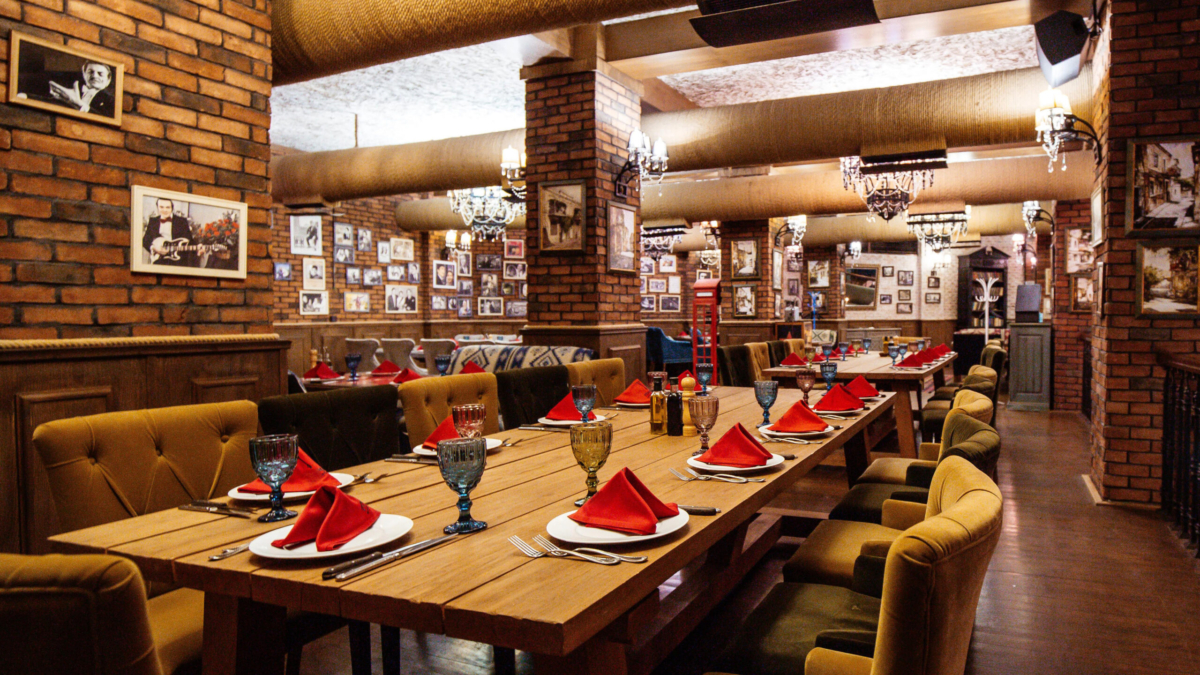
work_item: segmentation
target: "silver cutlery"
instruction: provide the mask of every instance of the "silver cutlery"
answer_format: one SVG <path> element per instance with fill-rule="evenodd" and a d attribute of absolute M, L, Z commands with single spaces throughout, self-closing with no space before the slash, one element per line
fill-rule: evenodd
<path fill-rule="evenodd" d="M 500 446 L 501 447 L 512 447 L 528 439 L 522 438 L 523 439 L 518 439 L 514 441 L 510 441 L 509 439 L 504 439 Z"/>
<path fill-rule="evenodd" d="M 727 482 L 737 483 L 756 482 L 765 482 L 765 479 L 759 478 L 749 478 L 726 473 L 700 474 L 689 467 L 684 469 L 698 480 L 723 480 Z"/>
<path fill-rule="evenodd" d="M 677 507 L 681 510 L 693 515 L 714 516 L 721 512 L 718 507 L 685 505 L 681 504 L 677 504 Z"/>
<path fill-rule="evenodd" d="M 227 548 L 216 554 L 209 557 L 209 561 L 217 561 L 225 559 L 249 550 L 250 542 L 236 547 Z"/>
<path fill-rule="evenodd" d="M 563 550 L 561 553 L 553 553 L 538 551 L 515 535 L 508 538 L 508 541 L 529 557 L 534 558 L 539 558 L 547 556 L 563 558 L 572 557 L 599 564 L 608 565 L 618 565 L 621 561 L 615 558 L 609 557 L 602 558 Z"/>
<path fill-rule="evenodd" d="M 759 436 L 762 443 L 784 443 L 805 445 L 810 444 L 818 444 L 821 442 L 808 440 L 797 438 L 772 438 L 763 436 Z M 787 459 L 795 459 L 795 455 L 780 455 Z"/>
<path fill-rule="evenodd" d="M 345 563 L 335 567 L 341 571 L 334 573 L 332 577 L 327 576 L 330 570 L 326 570 L 322 575 L 325 579 L 332 578 L 338 581 L 345 581 L 371 570 L 407 556 L 427 549 L 459 535 L 455 533 L 435 538 L 426 540 L 386 553 L 377 555 L 373 554 L 352 562 L 361 563 L 347 568 Z"/>
<path fill-rule="evenodd" d="M 372 472 L 367 472 L 359 476 L 354 477 L 354 479 L 344 487 L 348 487 L 359 484 L 372 484 L 378 482 L 383 479 L 397 474 L 397 472 L 390 473 L 369 477 Z"/>
<path fill-rule="evenodd" d="M 569 427 L 538 426 L 529 425 L 525 425 L 518 427 L 521 430 L 543 431 L 550 432 L 569 432 Z"/>
<path fill-rule="evenodd" d="M 201 506 L 210 506 L 227 509 L 233 511 L 241 511 L 250 514 L 256 514 L 257 509 L 251 507 L 241 506 L 237 506 L 233 504 L 224 502 L 220 502 L 212 500 L 193 500 L 190 504 Z"/>
<path fill-rule="evenodd" d="M 438 460 L 431 458 L 400 456 L 393 456 L 384 460 L 385 462 L 402 463 L 408 463 L 438 466 Z"/>
<path fill-rule="evenodd" d="M 558 552 L 569 553 L 573 552 L 578 553 L 588 553 L 606 557 L 616 558 L 622 562 L 626 562 L 640 564 L 648 561 L 648 556 L 631 556 L 623 555 L 587 547 L 580 547 L 573 550 L 562 549 L 554 544 L 550 541 L 539 534 L 533 537 L 534 541 L 552 554 Z"/>
<path fill-rule="evenodd" d="M 225 506 L 216 506 L 202 505 L 186 504 L 178 507 L 178 509 L 188 511 L 204 512 L 218 515 L 222 515 L 250 519 L 253 515 L 244 511 L 235 509 Z"/>

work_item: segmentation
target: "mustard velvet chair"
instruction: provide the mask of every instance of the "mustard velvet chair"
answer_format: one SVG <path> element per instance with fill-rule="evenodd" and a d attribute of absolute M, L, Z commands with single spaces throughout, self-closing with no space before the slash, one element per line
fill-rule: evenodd
<path fill-rule="evenodd" d="M 0 651 L 4 656 L 0 672 L 46 675 L 162 675 L 147 609 L 145 586 L 138 568 L 130 560 L 108 555 L 57 555 L 35 556 L 0 554 L 0 632 Z"/>
<path fill-rule="evenodd" d="M 621 394 L 626 388 L 625 364 L 623 359 L 617 358 L 610 358 L 588 361 L 575 362 L 566 364 L 569 384 L 573 386 L 584 384 L 595 384 L 597 389 L 597 405 L 610 406 L 614 405 L 615 397 Z"/>
<path fill-rule="evenodd" d="M 958 407 L 956 403 L 957 397 L 965 393 L 977 394 L 987 399 L 991 405 L 986 408 L 987 418 L 980 418 L 986 423 L 993 424 L 995 416 L 996 384 L 989 380 L 983 379 L 976 375 L 967 376 L 961 389 L 955 392 L 955 397 L 951 400 L 931 400 L 920 410 L 920 422 L 923 441 L 930 442 L 938 440 L 942 431 L 946 417 L 952 407 Z M 983 410 L 980 404 L 974 402 L 972 409 L 978 411 Z M 978 400 L 972 397 L 973 401 Z"/>
<path fill-rule="evenodd" d="M 792 353 L 799 355 L 803 357 L 806 355 L 806 343 L 804 339 L 800 338 L 790 338 L 783 341 L 788 344 Z"/>
<path fill-rule="evenodd" d="M 751 360 L 753 376 L 755 381 L 759 381 L 763 379 L 762 371 L 771 367 L 770 360 L 769 345 L 764 342 L 752 342 L 744 345 L 750 349 L 752 358 Z"/>
<path fill-rule="evenodd" d="M 918 449 L 918 458 L 882 458 L 874 461 L 858 479 L 863 482 L 882 483 L 903 483 L 907 467 L 918 461 L 936 461 L 939 457 L 940 440 L 945 436 L 946 421 L 953 410 L 959 410 L 990 426 L 994 418 L 994 406 L 989 395 L 994 386 L 985 382 L 982 387 L 961 389 L 945 409 L 923 409 L 921 413 L 923 442 Z"/>
<path fill-rule="evenodd" d="M 410 447 L 418 447 L 450 415 L 452 406 L 464 404 L 484 404 L 486 409 L 483 431 L 485 435 L 499 432 L 499 405 L 496 376 L 491 373 L 476 373 L 424 378 L 398 385 L 398 395 L 405 414 Z"/>
<path fill-rule="evenodd" d="M 987 346 L 982 350 L 979 364 L 971 365 L 964 377 L 963 382 L 939 387 L 932 396 L 930 400 L 952 400 L 955 393 L 970 377 L 979 376 L 998 384 L 999 375 L 991 366 L 995 358 L 995 353 L 1001 349 L 997 346 Z"/>
<path fill-rule="evenodd" d="M 741 626 L 732 648 L 722 660 L 728 669 L 723 672 L 748 675 L 961 675 L 964 671 L 980 593 L 1002 526 L 1002 497 L 995 483 L 964 459 L 950 457 L 931 488 L 929 508 L 935 515 L 910 525 L 892 541 L 873 546 L 871 558 L 883 560 L 882 583 L 866 574 L 856 574 L 858 590 L 808 583 L 779 583 Z"/>

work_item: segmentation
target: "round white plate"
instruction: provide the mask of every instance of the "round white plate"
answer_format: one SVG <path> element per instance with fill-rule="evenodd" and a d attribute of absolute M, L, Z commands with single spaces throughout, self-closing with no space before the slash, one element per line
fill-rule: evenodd
<path fill-rule="evenodd" d="M 294 525 L 288 526 L 263 534 L 250 543 L 249 551 L 263 557 L 286 560 L 314 559 L 340 556 L 367 550 L 396 540 L 408 533 L 413 528 L 413 520 L 403 516 L 387 514 L 381 514 L 378 520 L 368 529 L 338 548 L 323 552 L 317 551 L 315 540 L 290 550 L 275 547 L 271 543 L 287 536 Z"/>
<path fill-rule="evenodd" d="M 231 489 L 228 493 L 229 498 L 246 501 L 258 501 L 265 502 L 270 500 L 270 493 L 256 493 L 242 492 L 239 487 Z M 302 499 L 309 497 L 315 493 L 315 491 L 293 492 L 283 492 L 283 500 L 288 501 Z M 339 488 L 351 482 L 354 477 L 350 474 L 330 472 L 330 475 L 338 479 L 339 483 Z"/>
<path fill-rule="evenodd" d="M 640 404 L 636 403 L 628 403 L 619 401 L 614 404 L 619 407 L 637 409 L 646 409 L 650 407 L 650 403 L 644 403 Z"/>
<path fill-rule="evenodd" d="M 687 458 L 687 464 L 692 467 L 700 470 L 723 473 L 746 473 L 753 472 L 773 467 L 781 464 L 784 460 L 782 456 L 777 454 L 772 453 L 772 458 L 765 464 L 761 466 L 747 467 L 734 467 L 710 464 L 700 461 L 694 457 Z"/>
<path fill-rule="evenodd" d="M 633 535 L 606 529 L 586 526 L 574 521 L 569 518 L 575 511 L 565 513 L 555 518 L 547 524 L 547 532 L 554 538 L 560 541 L 576 544 L 622 544 L 640 542 L 664 537 L 678 531 L 686 525 L 689 519 L 687 512 L 680 510 L 679 515 L 658 521 L 655 533 L 647 535 Z"/>
<path fill-rule="evenodd" d="M 773 424 L 768 426 L 760 428 L 759 431 L 768 437 L 791 438 L 803 438 L 820 436 L 835 430 L 832 425 L 827 425 L 826 429 L 821 431 L 801 432 L 788 432 L 774 431 L 772 428 Z"/>
<path fill-rule="evenodd" d="M 412 450 L 413 454 L 432 457 L 436 457 L 437 455 L 436 450 L 427 448 L 423 444 Z M 501 439 L 486 438 L 487 451 L 491 452 L 499 448 L 502 444 Z"/>
<path fill-rule="evenodd" d="M 557 426 L 568 427 L 581 424 L 583 420 L 554 420 L 545 417 L 539 418 L 538 422 L 547 426 Z M 594 414 L 595 419 L 591 421 L 597 422 L 607 420 L 606 416 L 598 414 Z"/>
<path fill-rule="evenodd" d="M 813 412 L 819 416 L 824 415 L 838 415 L 842 416 L 849 415 L 853 415 L 865 412 L 865 408 L 860 409 L 834 410 L 813 410 Z"/>

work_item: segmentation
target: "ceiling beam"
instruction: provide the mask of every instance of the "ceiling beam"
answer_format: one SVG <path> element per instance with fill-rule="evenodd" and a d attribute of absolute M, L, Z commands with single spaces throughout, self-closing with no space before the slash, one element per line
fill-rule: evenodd
<path fill-rule="evenodd" d="M 652 107 L 655 111 L 664 112 L 698 108 L 699 106 L 693 102 L 684 95 L 656 78 L 651 78 L 642 81 L 643 86 L 642 103 L 646 106 Z"/>

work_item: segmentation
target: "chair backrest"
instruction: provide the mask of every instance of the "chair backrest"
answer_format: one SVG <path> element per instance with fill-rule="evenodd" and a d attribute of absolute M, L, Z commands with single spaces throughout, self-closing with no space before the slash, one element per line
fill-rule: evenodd
<path fill-rule="evenodd" d="M 416 344 L 415 341 L 409 338 L 383 338 L 381 341 L 381 346 L 383 358 L 391 361 L 402 369 L 407 368 L 411 369 L 414 365 L 411 358 L 411 353 Z"/>
<path fill-rule="evenodd" d="M 389 457 L 397 452 L 399 435 L 396 385 L 387 384 L 371 387 L 356 387 L 294 395 L 270 397 L 261 400 L 258 405 L 258 421 L 265 434 L 293 433 L 298 435 L 300 445 L 310 457 L 326 470 L 335 470 Z"/>
<path fill-rule="evenodd" d="M 549 412 L 551 408 L 570 394 L 569 384 L 570 376 L 567 366 L 558 365 L 504 370 L 495 373 L 500 416 L 503 428 L 512 429 L 522 425 L 534 423 Z"/>
<path fill-rule="evenodd" d="M 646 330 L 647 354 L 648 361 L 657 364 L 662 364 L 664 356 L 664 345 L 667 337 L 661 328 L 653 326 L 648 326 Z"/>
<path fill-rule="evenodd" d="M 771 367 L 769 349 L 767 343 L 763 342 L 751 342 L 744 345 L 750 349 L 752 356 L 753 379 L 756 381 L 763 379 L 762 371 Z"/>
<path fill-rule="evenodd" d="M 486 408 L 483 433 L 490 434 L 499 431 L 499 406 L 496 377 L 492 372 L 438 377 L 429 377 L 404 383 L 398 387 L 399 399 L 404 410 L 410 445 L 415 448 L 419 445 L 449 416 L 454 405 L 482 403 Z"/>
<path fill-rule="evenodd" d="M 971 378 L 982 378 L 994 383 L 998 382 L 999 378 L 998 373 L 990 367 L 977 364 L 971 366 L 968 370 L 966 377 L 964 379 L 964 383 Z"/>
<path fill-rule="evenodd" d="M 362 355 L 362 365 L 359 367 L 360 371 L 368 371 L 373 369 L 379 365 L 380 361 L 379 357 L 382 352 L 379 339 L 369 338 L 345 338 L 347 354 L 357 352 Z"/>
<path fill-rule="evenodd" d="M 716 349 L 718 353 L 717 364 L 720 384 L 725 386 L 746 387 L 752 387 L 755 380 L 753 357 L 748 345 L 737 345 L 733 346 L 720 346 Z"/>
<path fill-rule="evenodd" d="M 429 372 L 436 373 L 435 360 L 436 356 L 443 354 L 448 354 L 453 353 L 457 346 L 454 340 L 448 339 L 422 339 L 420 343 L 424 353 L 425 363 Z"/>
<path fill-rule="evenodd" d="M 875 675 L 960 675 L 964 671 L 979 598 L 987 568 L 1001 532 L 1003 500 L 996 483 L 961 458 L 951 458 L 939 465 L 930 489 L 929 508 L 936 514 L 908 529 L 891 544 L 886 560 L 878 630 L 871 672 Z"/>
<path fill-rule="evenodd" d="M 626 387 L 624 360 L 619 358 L 610 358 L 566 364 L 570 385 L 595 384 L 597 388 L 597 405 L 610 406 L 614 404 L 614 399 L 624 391 Z"/>
<path fill-rule="evenodd" d="M 989 361 L 982 364 L 994 370 L 997 374 L 1001 374 L 1003 372 L 1007 358 L 1007 351 L 1003 349 L 997 348 L 991 352 Z"/>
<path fill-rule="evenodd" d="M 964 410 L 960 408 L 952 410 L 947 414 L 943 427 L 941 447 L 939 451 L 939 463 L 955 456 L 966 459 L 987 475 L 994 476 L 1001 449 L 1001 441 L 995 429 L 986 423 L 980 421 Z"/>
<path fill-rule="evenodd" d="M 257 405 L 246 400 L 222 403 L 194 405 L 108 413 L 56 420 L 37 426 L 32 440 L 47 472 L 60 524 L 65 532 L 176 507 L 194 500 L 223 495 L 230 489 L 256 478 L 249 459 L 249 439 L 258 434 Z"/>
<path fill-rule="evenodd" d="M 771 341 L 767 343 L 769 349 L 770 367 L 776 367 L 791 353 L 791 347 L 784 341 L 779 340 L 777 341 Z"/>
<path fill-rule="evenodd" d="M 801 356 L 805 355 L 807 346 L 805 342 L 802 338 L 790 338 L 783 341 L 788 344 L 788 345 L 792 352 Z"/>
<path fill-rule="evenodd" d="M 955 395 L 952 405 L 952 409 L 959 409 L 977 420 L 986 424 L 991 424 L 994 408 L 991 399 L 985 394 L 969 389 L 961 389 Z"/>
<path fill-rule="evenodd" d="M 4 654 L 3 672 L 48 675 L 161 675 L 162 671 L 147 612 L 145 584 L 136 565 L 128 559 L 104 555 L 57 555 L 35 556 L 0 554 L 0 641 L 0 653 Z"/>

